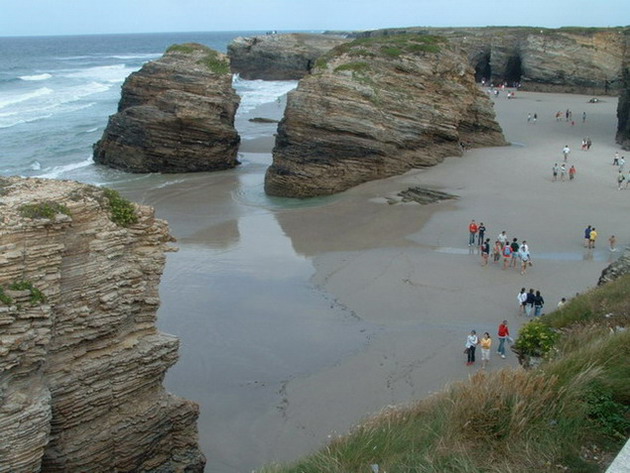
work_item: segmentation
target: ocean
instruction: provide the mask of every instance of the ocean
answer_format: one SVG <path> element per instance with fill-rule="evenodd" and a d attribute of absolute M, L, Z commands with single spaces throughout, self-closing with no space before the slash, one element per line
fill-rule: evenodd
<path fill-rule="evenodd" d="M 187 42 L 198 42 L 225 53 L 229 42 L 239 36 L 249 36 L 263 33 L 254 31 L 232 32 L 178 33 L 71 36 L 37 37 L 0 37 L 0 175 L 68 179 L 99 185 L 116 185 L 130 180 L 141 179 L 143 175 L 132 175 L 97 165 L 92 161 L 92 145 L 101 138 L 109 116 L 116 112 L 122 84 L 128 75 L 140 69 L 145 62 L 160 58 L 169 45 Z M 296 86 L 297 81 L 244 81 L 235 76 L 233 86 L 242 99 L 237 116 L 248 112 L 261 104 L 271 102 Z"/>

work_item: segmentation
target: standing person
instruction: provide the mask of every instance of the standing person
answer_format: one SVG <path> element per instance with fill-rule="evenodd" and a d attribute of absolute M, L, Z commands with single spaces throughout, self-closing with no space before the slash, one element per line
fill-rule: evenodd
<path fill-rule="evenodd" d="M 586 112 L 583 112 L 582 117 L 582 122 L 585 123 L 586 119 Z"/>
<path fill-rule="evenodd" d="M 483 244 L 486 230 L 486 228 L 483 222 L 481 222 L 478 227 L 478 244 L 481 245 Z"/>
<path fill-rule="evenodd" d="M 490 239 L 488 238 L 482 243 L 481 248 L 482 266 L 486 266 L 488 263 L 489 254 L 490 250 L 490 242 L 489 244 Z"/>
<path fill-rule="evenodd" d="M 499 241 L 500 240 L 496 240 L 494 245 L 493 248 L 493 263 L 497 263 L 500 259 L 501 253 L 501 245 Z"/>
<path fill-rule="evenodd" d="M 585 248 L 588 247 L 589 242 L 590 238 L 590 233 L 592 229 L 592 225 L 588 225 L 584 231 L 584 246 Z"/>
<path fill-rule="evenodd" d="M 534 289 L 530 288 L 529 292 L 527 294 L 525 312 L 528 317 L 531 315 L 534 308 L 535 300 L 535 296 Z"/>
<path fill-rule="evenodd" d="M 512 252 L 512 256 L 511 260 L 510 267 L 517 267 L 518 253 L 520 246 L 518 242 L 517 238 L 513 238 L 512 242 L 510 245 Z"/>
<path fill-rule="evenodd" d="M 485 332 L 483 336 L 480 341 L 481 352 L 482 368 L 484 370 L 486 366 L 490 359 L 490 355 L 492 340 L 488 332 Z"/>
<path fill-rule="evenodd" d="M 478 343 L 478 338 L 475 330 L 472 330 L 468 336 L 465 345 L 467 357 L 467 365 L 472 365 L 475 361 L 475 353 L 476 347 Z"/>
<path fill-rule="evenodd" d="M 520 291 L 517 296 L 518 306 L 519 304 L 519 314 L 524 314 L 525 312 L 525 308 L 527 297 L 527 292 L 525 287 L 523 287 Z"/>
<path fill-rule="evenodd" d="M 544 299 L 539 290 L 537 290 L 535 294 L 534 305 L 534 316 L 540 316 L 542 312 L 542 309 L 544 305 Z"/>
<path fill-rule="evenodd" d="M 527 122 L 530 123 L 532 118 L 531 113 L 528 113 L 527 118 Z"/>
<path fill-rule="evenodd" d="M 505 246 L 508 240 L 508 237 L 506 231 L 502 231 L 497 238 L 497 239 L 500 243 L 502 248 Z"/>
<path fill-rule="evenodd" d="M 623 156 L 622 155 L 618 162 L 619 167 L 619 171 L 622 172 L 624 171 L 625 165 L 625 157 Z"/>
<path fill-rule="evenodd" d="M 586 143 L 586 150 L 588 151 L 592 145 L 592 141 L 589 136 L 588 138 L 587 136 Z"/>
<path fill-rule="evenodd" d="M 509 266 L 512 255 L 512 252 L 511 245 L 507 244 L 505 244 L 502 251 L 503 259 L 503 270 L 507 269 Z"/>
<path fill-rule="evenodd" d="M 619 152 L 617 151 L 613 157 L 613 165 L 619 165 Z"/>
<path fill-rule="evenodd" d="M 519 257 L 521 260 L 521 274 L 523 275 L 526 273 L 527 267 L 532 265 L 531 258 L 528 245 L 524 240 L 519 249 Z"/>
<path fill-rule="evenodd" d="M 574 180 L 576 172 L 576 169 L 574 165 L 572 165 L 569 170 L 568 172 L 569 174 L 569 181 Z"/>
<path fill-rule="evenodd" d="M 561 181 L 565 181 L 567 173 L 566 166 L 563 162 L 560 167 L 560 179 Z"/>
<path fill-rule="evenodd" d="M 475 240 L 478 230 L 478 226 L 475 221 L 474 218 L 469 225 L 469 242 L 468 246 L 472 246 L 475 244 Z"/>
<path fill-rule="evenodd" d="M 592 227 L 592 229 L 589 236 L 589 247 L 590 249 L 594 249 L 595 247 L 595 243 L 598 236 L 598 234 L 596 231 L 595 227 Z"/>
<path fill-rule="evenodd" d="M 616 251 L 616 239 L 615 235 L 611 235 L 611 236 L 608 241 L 609 241 L 609 251 L 613 252 Z"/>
<path fill-rule="evenodd" d="M 505 352 L 505 342 L 509 339 L 510 335 L 507 320 L 503 320 L 503 321 L 498 327 L 498 336 L 499 344 L 497 352 L 498 352 L 502 359 L 506 359 Z"/>
<path fill-rule="evenodd" d="M 566 303 L 567 302 L 565 297 L 562 297 L 560 301 L 558 302 L 557 307 L 559 309 L 563 307 Z"/>
<path fill-rule="evenodd" d="M 559 168 L 557 163 L 555 163 L 552 168 L 552 181 L 557 181 L 558 171 L 559 173 Z"/>
<path fill-rule="evenodd" d="M 623 181 L 625 180 L 625 176 L 624 176 L 622 171 L 620 169 L 617 176 L 617 178 L 618 190 L 622 190 Z M 621 169 L 621 166 L 620 167 Z"/>
<path fill-rule="evenodd" d="M 563 158 L 563 160 L 566 164 L 569 155 L 570 153 L 570 149 L 567 144 L 562 150 Z"/>
<path fill-rule="evenodd" d="M 537 113 L 534 113 L 533 116 L 533 123 L 535 124 L 537 121 Z"/>

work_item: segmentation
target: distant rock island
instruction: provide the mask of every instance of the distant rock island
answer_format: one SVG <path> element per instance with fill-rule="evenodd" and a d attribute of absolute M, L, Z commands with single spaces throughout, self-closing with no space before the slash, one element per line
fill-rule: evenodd
<path fill-rule="evenodd" d="M 297 89 L 289 93 L 284 117 L 279 126 L 273 153 L 273 163 L 266 173 L 265 190 L 270 195 L 293 197 L 307 197 L 331 194 L 345 190 L 360 183 L 403 173 L 412 168 L 435 165 L 445 157 L 462 155 L 463 147 L 499 146 L 506 143 L 495 117 L 491 100 L 476 85 L 473 71 L 462 53 L 445 38 L 431 35 L 407 34 L 358 39 L 338 46 L 319 59 L 310 74 L 301 80 Z"/>
<path fill-rule="evenodd" d="M 137 72 L 131 74 L 123 84 L 122 94 L 117 113 L 111 116 L 101 139 L 94 146 L 94 161 L 115 168 L 135 173 L 157 172 L 168 173 L 223 170 L 237 166 L 237 152 L 240 138 L 234 126 L 234 118 L 240 99 L 232 87 L 232 78 L 227 57 L 203 45 L 189 43 L 171 46 L 161 59 L 147 63 Z"/>
<path fill-rule="evenodd" d="M 232 71 L 239 74 L 241 78 L 251 80 L 257 79 L 270 80 L 297 80 L 309 73 L 317 59 L 334 47 L 350 40 L 345 38 L 331 35 L 292 33 L 294 34 L 272 34 L 249 37 L 238 37 L 228 45 L 228 52 Z"/>
<path fill-rule="evenodd" d="M 0 419 L 2 438 L 0 442 L 0 472 L 181 472 L 202 473 L 206 461 L 197 444 L 197 404 L 167 393 L 162 384 L 166 372 L 178 359 L 178 338 L 158 332 L 155 323 L 159 302 L 158 287 L 171 237 L 166 222 L 155 218 L 152 208 L 130 204 L 114 191 L 72 182 L 43 179 L 0 178 L 0 194 L 2 198 L 0 272 Z"/>

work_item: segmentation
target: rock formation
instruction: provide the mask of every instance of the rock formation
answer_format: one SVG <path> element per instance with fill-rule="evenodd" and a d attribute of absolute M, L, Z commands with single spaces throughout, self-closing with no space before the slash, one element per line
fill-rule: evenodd
<path fill-rule="evenodd" d="M 94 146 L 94 162 L 131 172 L 160 172 L 167 173 L 222 170 L 237 166 L 237 151 L 240 139 L 234 127 L 234 118 L 240 99 L 232 87 L 232 78 L 227 57 L 199 44 L 172 45 L 161 59 L 143 65 L 141 70 L 130 75 L 124 83 L 117 113 L 111 116 L 101 139 Z"/>
<path fill-rule="evenodd" d="M 178 339 L 156 331 L 155 320 L 159 303 L 158 285 L 165 261 L 164 254 L 171 239 L 166 222 L 156 219 L 151 208 L 130 204 L 113 192 L 73 182 L 0 177 L 0 432 L 0 472 L 23 473 L 44 472 L 202 472 L 206 461 L 197 446 L 197 405 L 167 393 L 161 385 L 166 370 L 177 361 Z"/>
<path fill-rule="evenodd" d="M 305 76 L 312 68 L 316 59 L 336 46 L 350 40 L 341 37 L 317 34 L 272 34 L 245 38 L 241 37 L 235 39 L 228 46 L 228 52 L 232 71 L 239 74 L 243 79 L 284 80 L 298 80 Z"/>
<path fill-rule="evenodd" d="M 622 254 L 619 258 L 604 269 L 601 274 L 597 284 L 600 286 L 617 279 L 622 276 L 630 273 L 630 248 L 626 248 Z"/>
<path fill-rule="evenodd" d="M 475 85 L 473 72 L 465 59 L 445 40 L 435 36 L 399 35 L 388 38 L 361 39 L 339 46 L 320 59 L 312 74 L 301 80 L 297 89 L 289 93 L 285 115 L 279 126 L 273 154 L 273 163 L 266 173 L 265 189 L 268 194 L 293 197 L 306 197 L 336 193 L 367 181 L 403 173 L 412 168 L 435 165 L 445 157 L 462 155 L 462 144 L 473 147 L 502 145 L 506 144 L 494 114 L 491 100 Z"/>
<path fill-rule="evenodd" d="M 625 38 L 626 42 L 625 54 L 623 62 L 622 85 L 621 93 L 619 99 L 617 112 L 618 126 L 616 137 L 616 141 L 620 144 L 623 149 L 630 150 L 630 28 L 626 30 Z"/>

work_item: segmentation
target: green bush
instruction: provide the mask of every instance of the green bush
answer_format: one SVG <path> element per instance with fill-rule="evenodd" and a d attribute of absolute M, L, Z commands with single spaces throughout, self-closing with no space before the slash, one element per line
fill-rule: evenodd
<path fill-rule="evenodd" d="M 23 205 L 18 209 L 21 215 L 26 218 L 37 219 L 53 219 L 57 214 L 61 213 L 66 215 L 70 215 L 69 209 L 63 204 L 48 201 L 34 204 L 27 204 Z"/>
<path fill-rule="evenodd" d="M 4 290 L 1 286 L 0 289 L 0 302 L 4 303 L 6 305 L 11 305 L 13 302 L 12 298 L 6 294 L 5 295 Z"/>
<path fill-rule="evenodd" d="M 113 222 L 123 227 L 127 227 L 138 222 L 138 218 L 136 214 L 134 205 L 128 200 L 124 198 L 116 191 L 108 188 L 104 188 L 104 194 L 107 199 L 110 212 L 110 217 Z"/>
<path fill-rule="evenodd" d="M 24 291 L 28 290 L 31 294 L 30 299 L 30 303 L 34 305 L 44 303 L 46 299 L 43 293 L 29 281 L 23 280 L 21 281 L 16 281 L 9 285 L 9 290 L 20 291 Z"/>
<path fill-rule="evenodd" d="M 552 330 L 549 326 L 538 320 L 532 320 L 520 329 L 518 338 L 514 346 L 521 354 L 525 355 L 538 357 L 545 356 L 550 352 L 558 338 L 558 334 Z"/>

